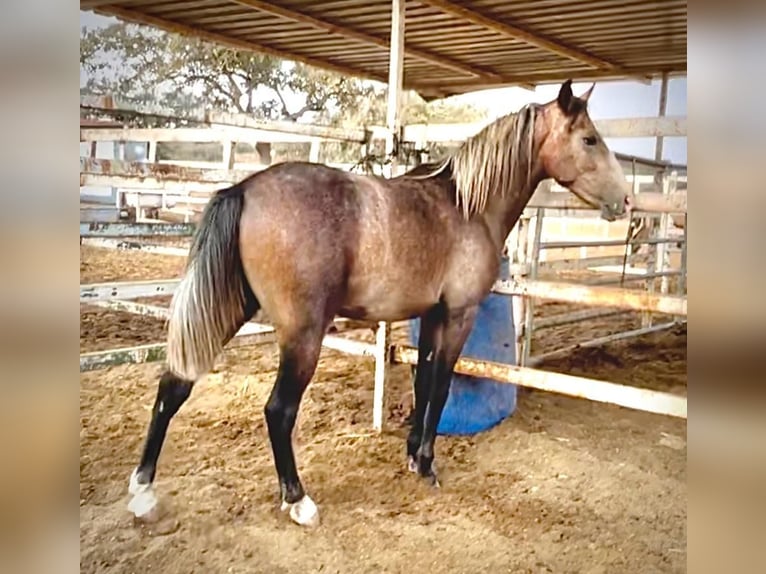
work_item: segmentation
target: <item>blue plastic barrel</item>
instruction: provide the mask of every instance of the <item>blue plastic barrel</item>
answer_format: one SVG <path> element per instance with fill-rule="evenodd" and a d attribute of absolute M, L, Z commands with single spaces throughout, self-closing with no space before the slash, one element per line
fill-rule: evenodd
<path fill-rule="evenodd" d="M 516 386 L 487 379 L 454 374 L 449 394 L 437 431 L 441 435 L 472 435 L 494 427 L 514 412 L 516 405 Z M 474 326 L 462 352 L 461 356 L 515 365 L 515 335 L 511 297 L 490 293 L 480 305 Z M 415 319 L 409 322 L 411 343 L 418 346 L 420 320 Z M 500 273 L 502 278 L 508 277 L 508 258 L 503 258 Z"/>

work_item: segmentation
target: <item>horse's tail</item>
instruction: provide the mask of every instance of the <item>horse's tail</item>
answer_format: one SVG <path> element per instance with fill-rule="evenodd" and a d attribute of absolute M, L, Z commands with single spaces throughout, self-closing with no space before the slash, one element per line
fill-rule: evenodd
<path fill-rule="evenodd" d="M 239 184 L 216 193 L 207 205 L 195 233 L 188 260 L 186 273 L 172 299 L 168 328 L 167 360 L 169 369 L 181 378 L 193 381 L 207 373 L 225 345 L 248 319 L 247 315 L 255 300 L 242 268 L 239 244 L 239 226 L 244 204 L 244 190 Z"/>

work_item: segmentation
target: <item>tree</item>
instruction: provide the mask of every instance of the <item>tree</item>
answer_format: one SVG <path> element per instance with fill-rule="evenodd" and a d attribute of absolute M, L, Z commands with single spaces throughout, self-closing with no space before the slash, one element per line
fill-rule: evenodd
<path fill-rule="evenodd" d="M 119 22 L 103 28 L 80 30 L 81 93 L 96 95 L 116 95 L 143 104 L 155 104 L 181 112 L 193 109 L 211 109 L 247 114 L 263 119 L 297 121 L 304 119 L 331 125 L 381 125 L 385 123 L 386 89 L 384 85 L 349 77 L 268 56 L 231 48 L 149 27 Z M 484 112 L 471 107 L 442 101 L 428 103 L 410 92 L 403 118 L 407 122 L 466 122 L 484 118 Z M 324 161 L 355 161 L 359 159 L 359 146 L 355 144 L 334 143 L 325 146 Z M 262 161 L 270 163 L 271 147 L 268 143 L 256 146 Z M 282 159 L 293 158 L 294 151 L 275 146 Z"/>
<path fill-rule="evenodd" d="M 225 47 L 195 38 L 169 33 L 154 28 L 117 22 L 105 28 L 82 30 L 80 46 L 81 70 L 86 79 L 82 92 L 90 94 L 116 94 L 140 103 L 155 103 L 181 111 L 197 101 L 196 108 L 212 109 L 249 114 L 259 118 L 297 121 L 310 113 L 321 117 L 344 109 L 371 91 L 370 83 L 265 55 Z M 257 146 L 261 159 L 269 164 L 271 152 L 269 143 Z"/>
<path fill-rule="evenodd" d="M 192 94 L 204 108 L 251 114 L 265 119 L 297 120 L 309 112 L 320 113 L 328 107 L 344 107 L 370 90 L 365 82 L 249 51 L 233 49 L 198 39 L 169 33 L 149 27 L 122 23 L 117 23 L 107 27 L 82 31 L 80 46 L 81 69 L 87 79 L 83 90 L 92 94 L 115 93 L 136 100 L 143 100 L 150 96 L 156 102 L 175 104 Z"/>

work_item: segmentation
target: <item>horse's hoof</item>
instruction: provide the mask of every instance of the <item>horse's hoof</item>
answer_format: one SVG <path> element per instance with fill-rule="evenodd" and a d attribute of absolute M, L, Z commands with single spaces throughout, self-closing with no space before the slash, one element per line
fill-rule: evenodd
<path fill-rule="evenodd" d="M 428 485 L 436 488 L 440 488 L 440 484 L 437 477 L 435 465 L 432 460 L 428 468 L 423 468 L 422 464 L 417 470 L 420 476 L 425 480 Z"/>
<path fill-rule="evenodd" d="M 414 473 L 418 472 L 418 465 L 414 457 L 410 456 L 408 458 L 408 471 Z"/>
<path fill-rule="evenodd" d="M 429 485 L 434 488 L 440 488 L 440 484 L 436 475 L 436 474 L 432 473 L 424 478 L 426 479 L 426 480 Z"/>
<path fill-rule="evenodd" d="M 134 470 L 130 477 L 129 488 L 129 493 L 133 496 L 128 505 L 128 509 L 134 516 L 134 517 L 142 522 L 150 523 L 155 522 L 159 519 L 159 509 L 158 500 L 154 491 L 152 484 L 142 484 L 137 481 L 137 470 Z"/>
<path fill-rule="evenodd" d="M 159 518 L 159 509 L 158 500 L 152 488 L 151 487 L 146 490 L 135 494 L 128 504 L 128 509 L 139 521 L 150 523 L 156 522 Z"/>
<path fill-rule="evenodd" d="M 304 495 L 299 501 L 292 504 L 282 501 L 282 510 L 289 508 L 290 510 L 289 514 L 291 519 L 296 523 L 302 526 L 313 528 L 319 525 L 319 518 L 318 507 L 308 495 Z"/>

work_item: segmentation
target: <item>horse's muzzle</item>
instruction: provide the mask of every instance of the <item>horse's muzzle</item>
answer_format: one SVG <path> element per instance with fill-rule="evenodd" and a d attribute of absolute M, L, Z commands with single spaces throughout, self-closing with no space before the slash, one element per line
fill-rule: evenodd
<path fill-rule="evenodd" d="M 630 196 L 626 195 L 622 201 L 612 202 L 603 202 L 601 208 L 601 217 L 606 220 L 611 222 L 629 217 L 632 209 L 633 202 Z"/>

